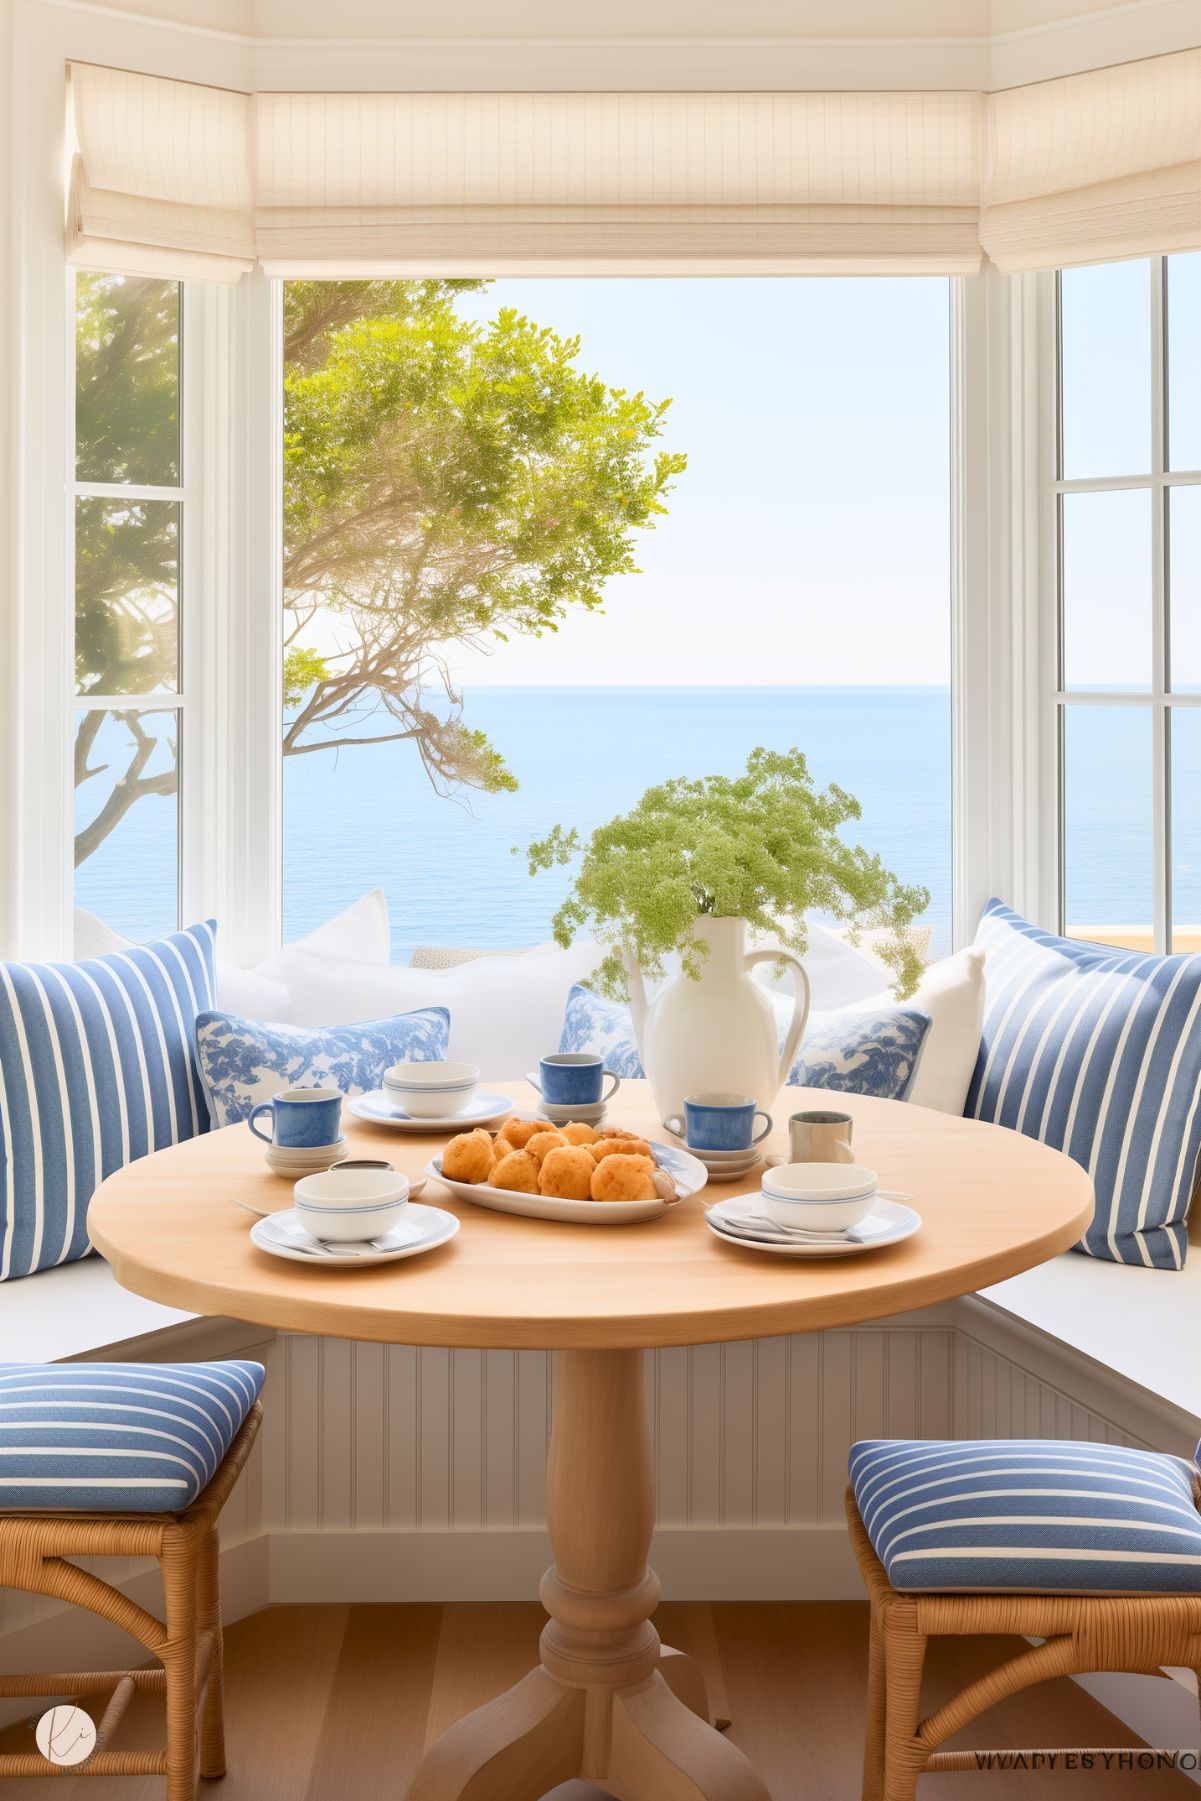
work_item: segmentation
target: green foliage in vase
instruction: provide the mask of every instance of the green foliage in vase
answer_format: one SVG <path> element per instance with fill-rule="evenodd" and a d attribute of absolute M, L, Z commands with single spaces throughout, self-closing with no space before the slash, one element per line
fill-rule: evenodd
<path fill-rule="evenodd" d="M 801 955 L 807 950 L 805 914 L 822 912 L 847 926 L 853 943 L 865 928 L 884 928 L 892 932 L 878 952 L 894 972 L 898 996 L 911 994 L 923 967 L 906 930 L 930 903 L 927 889 L 901 884 L 876 855 L 844 841 L 840 828 L 861 816 L 858 800 L 840 787 L 816 788 L 802 751 L 774 752 L 757 748 L 740 776 L 674 780 L 648 788 L 635 808 L 599 827 L 585 846 L 576 830 L 557 827 L 528 847 L 530 873 L 579 859 L 573 888 L 554 917 L 555 938 L 564 946 L 585 929 L 607 949 L 592 977 L 593 986 L 615 998 L 627 998 L 627 956 L 652 979 L 666 974 L 666 956 L 678 951 L 686 974 L 697 977 L 704 957 L 704 917 L 737 917 Z"/>

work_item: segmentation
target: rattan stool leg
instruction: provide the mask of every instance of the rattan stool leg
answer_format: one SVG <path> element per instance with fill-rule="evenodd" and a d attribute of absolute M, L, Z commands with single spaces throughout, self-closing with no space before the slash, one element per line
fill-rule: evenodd
<path fill-rule="evenodd" d="M 200 1727 L 200 1773 L 205 1779 L 219 1778 L 226 1773 L 224 1738 L 223 1647 L 219 1573 L 219 1541 L 217 1529 L 213 1525 L 206 1534 L 200 1549 L 198 1587 L 198 1626 L 212 1635 L 212 1648 Z"/>
<path fill-rule="evenodd" d="M 202 1541 L 200 1534 L 185 1527 L 171 1527 L 166 1533 L 161 1557 L 168 1639 L 160 1655 L 166 1670 L 167 1801 L 194 1801 L 196 1768 L 197 1620 L 198 1551 Z"/>
<path fill-rule="evenodd" d="M 886 1659 L 881 1610 L 873 1600 L 870 1616 L 868 1689 L 862 1793 L 862 1801 L 881 1801 L 884 1774 L 886 1702 Z"/>
<path fill-rule="evenodd" d="M 882 1608 L 881 1630 L 886 1689 L 882 1801 L 913 1801 L 925 1757 L 916 1740 L 920 1716 L 920 1694 L 927 1638 L 917 1631 L 910 1609 Z"/>

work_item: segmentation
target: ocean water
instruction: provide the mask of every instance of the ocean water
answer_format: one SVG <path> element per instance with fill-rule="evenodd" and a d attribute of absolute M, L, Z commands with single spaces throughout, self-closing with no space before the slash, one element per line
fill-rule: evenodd
<path fill-rule="evenodd" d="M 524 857 L 511 854 L 557 822 L 589 830 L 635 802 L 648 784 L 680 774 L 735 773 L 755 745 L 803 749 L 819 782 L 836 781 L 860 798 L 864 816 L 851 830 L 903 880 L 928 886 L 935 954 L 950 944 L 951 757 L 949 691 L 933 687 L 625 688 L 480 687 L 466 694 L 466 718 L 488 733 L 521 782 L 517 794 L 442 797 L 433 793 L 410 744 L 357 746 L 284 760 L 284 931 L 289 939 L 310 929 L 375 884 L 386 888 L 394 924 L 394 957 L 404 962 L 419 943 L 511 948 L 544 941 L 571 875 L 559 869 L 530 878 Z M 1147 923 L 1152 907 L 1152 717 L 1147 708 L 1087 706 L 1068 709 L 1064 774 L 1067 919 L 1074 926 Z M 77 871 L 76 899 L 131 938 L 148 939 L 176 925 L 177 845 L 175 797 L 143 799 Z M 1201 928 L 1201 709 L 1176 708 L 1171 724 L 1171 908 L 1179 925 Z M 105 721 L 91 760 L 103 771 L 78 790 L 77 820 L 85 824 L 128 763 L 131 745 L 121 720 Z M 169 767 L 171 718 L 143 716 L 160 741 L 149 771 Z"/>
<path fill-rule="evenodd" d="M 445 797 L 434 794 L 411 745 L 395 743 L 289 758 L 284 764 L 284 932 L 288 940 L 312 928 L 373 884 L 385 887 L 392 912 L 395 960 L 405 961 L 421 943 L 513 948 L 547 940 L 552 915 L 571 882 L 570 870 L 544 871 L 531 878 L 521 849 L 557 822 L 587 832 L 635 803 L 648 785 L 674 776 L 735 775 L 755 746 L 803 749 L 818 783 L 835 781 L 858 797 L 864 813 L 847 835 L 877 852 L 901 879 L 929 887 L 936 949 L 950 948 L 951 770 L 949 693 L 941 688 L 606 687 L 482 688 L 466 691 L 465 718 L 486 732 L 521 784 L 516 794 Z"/>

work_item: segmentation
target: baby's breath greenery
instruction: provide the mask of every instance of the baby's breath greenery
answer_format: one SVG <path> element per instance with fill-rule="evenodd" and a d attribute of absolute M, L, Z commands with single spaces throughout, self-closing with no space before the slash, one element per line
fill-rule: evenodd
<path fill-rule="evenodd" d="M 807 948 L 804 915 L 821 911 L 846 925 L 853 943 L 866 927 L 892 929 L 879 953 L 895 973 L 897 995 L 912 993 L 923 967 L 905 930 L 930 902 L 925 888 L 902 885 L 872 852 L 845 843 L 838 828 L 862 815 L 858 800 L 837 785 L 818 790 L 801 751 L 775 752 L 756 748 L 741 776 L 674 780 L 648 788 L 635 808 L 598 828 L 584 846 L 576 829 L 555 828 L 528 847 L 530 873 L 580 858 L 574 886 L 554 917 L 554 937 L 566 947 L 585 928 L 607 949 L 591 984 L 614 999 L 627 997 L 627 956 L 651 978 L 662 978 L 668 954 L 679 951 L 686 974 L 697 978 L 707 949 L 703 937 L 704 916 L 742 918 L 755 933 L 770 935 L 802 956 Z"/>

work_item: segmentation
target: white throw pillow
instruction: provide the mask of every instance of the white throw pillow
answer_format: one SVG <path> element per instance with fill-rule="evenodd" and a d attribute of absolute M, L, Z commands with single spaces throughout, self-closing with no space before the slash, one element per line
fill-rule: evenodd
<path fill-rule="evenodd" d="M 908 1094 L 908 1103 L 962 1116 L 980 1046 L 985 1005 L 984 954 L 978 946 L 970 946 L 929 966 L 907 1004 L 930 1016 L 931 1023 Z M 876 1006 L 895 1005 L 895 996 L 888 990 L 855 1005 L 856 1011 Z"/>
<path fill-rule="evenodd" d="M 294 1018 L 300 1025 L 331 1026 L 356 1023 L 435 1006 L 450 1009 L 450 1057 L 476 1063 L 488 1079 L 515 1079 L 536 1067 L 539 1057 L 558 1048 L 568 993 L 574 984 L 589 976 L 601 956 L 594 944 L 583 940 L 565 950 L 552 942 L 514 957 L 490 957 L 445 970 L 378 965 L 317 955 L 300 945 L 286 948 L 283 955 Z"/>
<path fill-rule="evenodd" d="M 808 947 L 802 959 L 810 984 L 812 1009 L 816 1011 L 838 1010 L 880 996 L 881 965 L 827 929 L 811 921 L 807 926 Z M 753 973 L 761 983 L 776 992 L 793 993 L 793 972 L 787 967 L 781 976 L 776 976 L 771 965 L 763 964 Z M 777 941 L 764 936 L 753 941 L 755 950 L 773 948 Z"/>
<path fill-rule="evenodd" d="M 340 958 L 352 956 L 365 963 L 388 963 L 391 947 L 390 925 L 385 892 L 377 887 L 295 943 L 313 954 Z M 277 951 L 252 968 L 216 961 L 216 1007 L 244 1018 L 275 1023 L 294 1022 L 283 965 L 284 951 Z M 74 954 L 78 960 L 131 949 L 133 943 L 90 912 L 77 908 L 74 917 Z"/>

